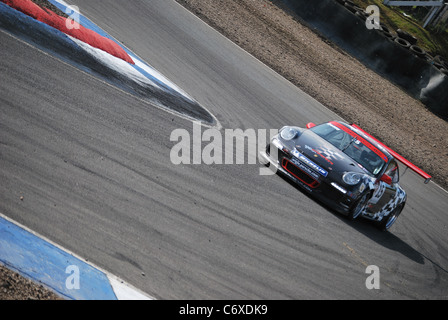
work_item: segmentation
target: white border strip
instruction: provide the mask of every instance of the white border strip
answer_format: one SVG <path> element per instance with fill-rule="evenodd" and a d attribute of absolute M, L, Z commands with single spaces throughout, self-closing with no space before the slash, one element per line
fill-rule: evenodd
<path fill-rule="evenodd" d="M 28 232 L 50 244 L 91 266 L 93 268 L 98 270 L 106 275 L 115 294 L 118 300 L 156 300 L 155 298 L 149 295 L 129 284 L 112 274 L 93 264 L 85 259 L 70 251 L 57 244 L 45 237 L 39 234 L 25 226 L 8 217 L 0 212 L 0 217 Z"/>

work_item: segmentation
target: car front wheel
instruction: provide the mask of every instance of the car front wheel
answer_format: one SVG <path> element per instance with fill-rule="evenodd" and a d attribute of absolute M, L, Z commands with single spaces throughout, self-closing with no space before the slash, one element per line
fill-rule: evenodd
<path fill-rule="evenodd" d="M 348 218 L 351 220 L 358 218 L 365 208 L 369 200 L 369 195 L 368 193 L 364 193 L 360 198 L 360 199 L 356 201 L 356 202 L 351 209 L 348 215 Z"/>

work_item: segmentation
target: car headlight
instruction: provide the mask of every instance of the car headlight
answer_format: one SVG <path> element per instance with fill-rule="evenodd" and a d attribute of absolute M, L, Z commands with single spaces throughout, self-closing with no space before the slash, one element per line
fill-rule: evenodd
<path fill-rule="evenodd" d="M 355 185 L 359 183 L 361 181 L 362 175 L 358 173 L 352 172 L 348 172 L 343 175 L 343 181 L 349 185 Z"/>
<path fill-rule="evenodd" d="M 296 136 L 298 132 L 296 129 L 290 127 L 286 127 L 281 130 L 280 135 L 282 139 L 287 141 L 291 140 Z"/>

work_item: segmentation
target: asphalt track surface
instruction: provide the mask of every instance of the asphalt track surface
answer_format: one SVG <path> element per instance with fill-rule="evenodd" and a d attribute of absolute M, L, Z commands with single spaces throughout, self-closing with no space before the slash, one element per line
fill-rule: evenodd
<path fill-rule="evenodd" d="M 192 122 L 146 103 L 0 31 L 0 89 L 0 212 L 112 273 L 154 297 L 164 299 L 448 299 L 448 255 L 447 244 L 448 222 L 448 194 L 433 183 L 424 186 L 423 179 L 408 171 L 401 181 L 408 193 L 407 207 L 390 232 L 381 233 L 365 220 L 351 222 L 319 204 L 278 176 L 260 176 L 259 165 L 173 165 L 168 158 L 174 143 L 170 141 L 170 133 L 178 127 L 192 131 Z M 202 22 L 174 1 L 161 0 L 125 2 L 113 0 L 75 0 L 81 12 L 170 79 L 216 116 L 223 128 L 277 128 L 287 124 L 304 125 L 310 121 L 318 123 L 338 118 L 333 113 Z M 380 271 L 380 290 L 368 290 L 365 284 L 368 265 L 377 265 Z"/>

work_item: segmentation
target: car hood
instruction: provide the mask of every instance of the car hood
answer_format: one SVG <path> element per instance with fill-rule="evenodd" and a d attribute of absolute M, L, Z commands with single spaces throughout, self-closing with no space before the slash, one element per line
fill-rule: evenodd
<path fill-rule="evenodd" d="M 294 139 L 295 148 L 301 153 L 314 162 L 329 172 L 358 172 L 364 174 L 369 173 L 361 167 L 358 163 L 348 156 L 342 151 L 331 144 L 310 130 L 305 130 L 298 137 Z"/>

